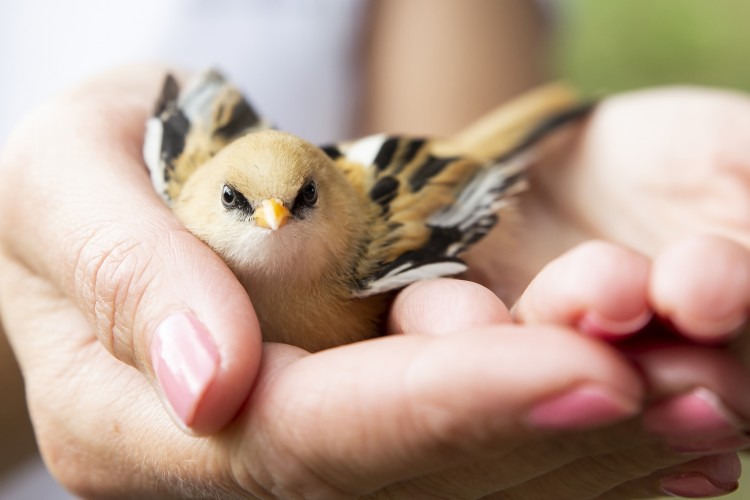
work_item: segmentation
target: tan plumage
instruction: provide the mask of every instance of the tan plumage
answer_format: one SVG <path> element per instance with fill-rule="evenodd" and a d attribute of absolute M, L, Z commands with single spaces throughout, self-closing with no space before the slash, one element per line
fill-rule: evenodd
<path fill-rule="evenodd" d="M 371 336 L 384 303 L 383 297 L 377 296 L 362 300 L 351 298 L 351 284 L 358 257 L 367 243 L 368 208 L 344 175 L 320 149 L 286 133 L 267 130 L 245 136 L 229 145 L 192 175 L 173 204 L 173 210 L 186 227 L 222 255 L 248 291 L 258 314 L 266 338 L 295 344 L 313 350 Z M 291 211 L 302 185 L 312 180 L 318 185 L 319 201 L 301 219 L 292 221 L 276 231 L 256 227 L 247 214 L 227 212 L 219 198 L 225 184 L 233 187 L 252 203 L 272 196 L 281 199 Z M 332 337 L 329 325 L 338 325 Z"/>
<path fill-rule="evenodd" d="M 394 290 L 419 279 L 454 274 L 466 268 L 457 256 L 481 238 L 495 225 L 497 212 L 524 184 L 523 170 L 531 160 L 532 145 L 558 125 L 554 121 L 538 127 L 548 117 L 563 123 L 582 114 L 578 99 L 561 85 L 543 89 L 479 123 L 474 132 L 439 141 L 381 135 L 321 148 L 286 133 L 268 129 L 239 94 L 216 73 L 206 73 L 178 98 L 169 80 L 149 126 L 145 155 L 156 186 L 188 229 L 219 253 L 238 277 L 250 295 L 266 339 L 294 344 L 313 351 L 374 336 L 380 333 L 384 315 Z"/>

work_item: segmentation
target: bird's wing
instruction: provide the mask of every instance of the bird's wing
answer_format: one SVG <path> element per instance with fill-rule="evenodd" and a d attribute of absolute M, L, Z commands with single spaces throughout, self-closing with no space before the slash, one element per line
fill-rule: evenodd
<path fill-rule="evenodd" d="M 533 162 L 538 151 L 534 146 L 550 133 L 565 124 L 587 115 L 591 105 L 581 105 L 578 100 L 567 103 L 567 108 L 548 110 L 547 116 L 538 119 L 494 157 L 489 159 L 476 155 L 446 155 L 444 144 L 423 139 L 383 135 L 373 135 L 359 140 L 322 148 L 344 172 L 373 208 L 371 239 L 363 264 L 355 272 L 354 296 L 363 297 L 397 289 L 420 280 L 462 273 L 467 267 L 459 256 L 484 237 L 498 222 L 500 209 L 512 203 L 515 195 L 526 187 L 526 167 Z M 520 124 L 513 122 L 514 131 Z"/>
<path fill-rule="evenodd" d="M 228 83 L 220 73 L 210 70 L 199 74 L 190 79 L 184 89 L 180 89 L 176 80 L 170 73 L 166 77 L 152 117 L 147 122 L 143 153 L 155 190 L 169 203 L 177 197 L 182 186 L 192 172 L 234 139 L 249 132 L 270 128 L 269 124 L 260 117 L 238 89 Z"/>
<path fill-rule="evenodd" d="M 457 274 L 467 269 L 458 256 L 487 234 L 498 220 L 498 211 L 511 200 L 513 195 L 524 188 L 524 168 L 528 162 L 528 156 L 520 154 L 501 162 L 487 163 L 467 157 L 441 157 L 431 153 L 431 143 L 423 139 L 377 135 L 335 147 L 323 148 L 345 172 L 366 198 L 372 209 L 371 239 L 361 265 L 355 272 L 355 296 L 362 297 L 397 289 L 419 280 Z"/>

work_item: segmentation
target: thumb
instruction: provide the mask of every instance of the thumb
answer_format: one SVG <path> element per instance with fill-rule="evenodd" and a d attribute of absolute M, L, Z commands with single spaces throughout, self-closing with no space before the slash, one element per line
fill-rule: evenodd
<path fill-rule="evenodd" d="M 86 316 L 95 336 L 114 357 L 140 370 L 154 385 L 176 422 L 196 433 L 212 433 L 227 424 L 246 399 L 255 378 L 261 350 L 259 326 L 246 292 L 220 258 L 181 226 L 154 193 L 139 154 L 146 114 L 162 71 L 131 70 L 95 81 L 38 111 L 13 138 L 2 162 L 3 175 L 9 181 L 2 190 L 3 208 L 9 215 L 0 226 L 10 254 L 36 274 L 49 281 Z M 23 224 L 24 231 L 13 230 L 12 225 Z"/>
<path fill-rule="evenodd" d="M 398 294 L 391 308 L 388 320 L 389 333 L 414 333 L 438 336 L 452 334 L 495 324 L 512 323 L 513 321 L 507 308 L 493 292 L 477 283 L 456 279 L 443 278 L 418 282 L 409 286 Z"/>

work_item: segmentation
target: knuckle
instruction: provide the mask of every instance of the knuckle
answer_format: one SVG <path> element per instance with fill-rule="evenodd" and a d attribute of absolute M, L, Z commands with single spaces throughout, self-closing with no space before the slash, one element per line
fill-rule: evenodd
<path fill-rule="evenodd" d="M 118 358 L 126 362 L 132 362 L 134 351 L 132 333 L 151 275 L 150 262 L 142 257 L 149 254 L 143 252 L 137 239 L 121 240 L 105 231 L 95 231 L 93 235 L 87 238 L 77 253 L 74 269 L 73 283 L 82 299 L 87 313 L 92 320 L 98 337 L 107 349 Z"/>

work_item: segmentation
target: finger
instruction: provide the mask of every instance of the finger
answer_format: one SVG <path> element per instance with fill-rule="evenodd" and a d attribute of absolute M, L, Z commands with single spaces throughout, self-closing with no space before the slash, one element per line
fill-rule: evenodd
<path fill-rule="evenodd" d="M 257 386 L 249 406 L 275 408 L 263 422 L 276 430 L 265 440 L 285 440 L 307 475 L 321 479 L 338 491 L 369 493 L 401 480 L 440 471 L 470 457 L 499 456 L 525 443 L 558 431 L 595 427 L 623 419 L 639 410 L 640 384 L 637 376 L 610 347 L 568 331 L 546 328 L 531 329 L 506 324 L 448 336 L 393 336 L 317 353 L 291 365 L 275 377 L 272 384 Z M 519 460 L 519 471 L 526 466 Z M 368 452 L 361 452 L 364 442 Z"/>
<path fill-rule="evenodd" d="M 151 99 L 156 95 L 161 71 L 146 71 L 150 78 L 133 69 L 109 75 L 47 106 L 21 128 L 3 159 L 2 209 L 7 215 L 0 229 L 7 236 L 9 257 L 53 283 L 76 304 L 94 326 L 97 338 L 114 357 L 141 370 L 154 384 L 177 422 L 198 433 L 210 433 L 222 427 L 235 415 L 250 390 L 259 361 L 260 347 L 259 327 L 247 295 L 228 268 L 207 246 L 185 231 L 155 194 L 140 158 L 144 122 Z M 28 230 L 14 232 L 13 225 L 20 221 Z"/>
<path fill-rule="evenodd" d="M 505 489 L 487 497 L 495 500 L 523 498 L 553 498 L 563 500 L 576 500 L 590 498 L 599 498 L 621 484 L 646 475 L 661 469 L 685 462 L 688 458 L 672 454 L 665 453 L 657 447 L 646 447 L 605 455 L 583 457 L 548 473 L 510 488 Z M 660 489 L 655 495 L 665 494 Z"/>
<path fill-rule="evenodd" d="M 500 453 L 493 453 L 487 457 L 398 484 L 388 489 L 397 499 L 399 491 L 421 492 L 424 497 L 435 496 L 465 498 L 549 498 L 587 498 L 592 496 L 592 492 L 605 491 L 628 479 L 642 476 L 644 471 L 651 472 L 655 463 L 661 465 L 675 463 L 662 456 L 658 462 L 653 452 L 658 441 L 652 437 L 644 434 L 639 427 L 627 422 L 596 430 L 546 436 L 539 439 L 520 443 L 515 447 Z M 647 461 L 631 461 L 637 454 L 633 449 L 648 457 Z M 616 461 L 620 466 L 615 473 L 608 469 Z M 569 481 L 571 475 L 580 478 Z"/>
<path fill-rule="evenodd" d="M 610 427 L 568 435 L 550 436 L 540 441 L 522 443 L 509 453 L 496 455 L 491 459 L 441 471 L 417 480 L 417 485 L 427 492 L 450 491 L 461 497 L 459 490 L 474 498 L 500 491 L 499 498 L 593 498 L 623 482 L 647 475 L 656 470 L 689 460 L 698 455 L 732 452 L 749 447 L 746 386 L 750 382 L 748 371 L 726 351 L 698 346 L 650 344 L 639 350 L 632 350 L 625 345 L 639 366 L 656 401 L 640 418 Z M 507 467 L 514 455 L 521 455 L 527 467 Z"/>
<path fill-rule="evenodd" d="M 301 491 L 310 496 L 334 498 L 364 494 L 424 471 L 436 472 L 460 462 L 506 452 L 528 440 L 543 440 L 561 430 L 587 428 L 627 417 L 636 411 L 641 391 L 637 375 L 608 347 L 570 332 L 539 328 L 537 333 L 509 325 L 459 336 L 391 336 L 310 355 L 290 346 L 268 343 L 252 397 L 234 424 L 214 438 L 188 438 L 166 423 L 155 398 L 135 373 L 109 356 L 99 343 L 87 341 L 89 322 L 77 309 L 60 305 L 68 301 L 41 277 L 24 276 L 25 287 L 0 298 L 4 317 L 25 372 L 35 426 L 48 465 L 65 485 L 84 497 L 157 490 L 174 496 L 207 495 L 236 490 L 258 496 L 292 497 Z M 522 458 L 505 467 L 535 473 Z M 32 333 L 49 332 L 52 319 L 56 341 Z M 552 353 L 567 352 L 563 358 Z"/>
<path fill-rule="evenodd" d="M 595 336 L 607 338 L 619 338 L 636 332 L 646 325 L 651 317 L 651 311 L 648 302 L 647 288 L 650 265 L 647 258 L 631 250 L 601 241 L 591 241 L 577 247 L 547 265 L 534 279 L 518 301 L 513 311 L 517 320 L 530 324 L 548 323 L 572 326 Z"/>
<path fill-rule="evenodd" d="M 454 279 L 437 279 L 415 283 L 398 294 L 391 308 L 388 323 L 388 331 L 394 333 L 414 333 L 434 335 L 443 335 L 463 332 L 475 327 L 512 322 L 509 312 L 503 303 L 488 289 L 476 283 Z"/>
<path fill-rule="evenodd" d="M 645 477 L 626 482 L 597 498 L 604 500 L 647 498 L 665 495 L 669 496 L 693 498 L 705 498 L 725 495 L 737 489 L 741 471 L 741 464 L 735 452 L 703 457 L 652 473 Z"/>
<path fill-rule="evenodd" d="M 650 290 L 651 300 L 657 313 L 671 321 L 678 331 L 693 341 L 712 344 L 724 342 L 736 334 L 740 326 L 745 323 L 750 303 L 750 252 L 738 244 L 724 238 L 713 236 L 698 236 L 687 239 L 669 247 L 654 259 Z"/>
<path fill-rule="evenodd" d="M 656 402 L 644 413 L 643 420 L 645 428 L 655 435 L 659 435 L 673 448 L 686 453 L 713 453 L 738 450 L 750 446 L 750 439 L 747 434 L 750 424 L 750 399 L 747 394 L 747 389 L 750 385 L 750 371 L 727 350 L 691 345 L 663 345 L 646 347 L 633 352 L 632 357 L 642 372 Z"/>

